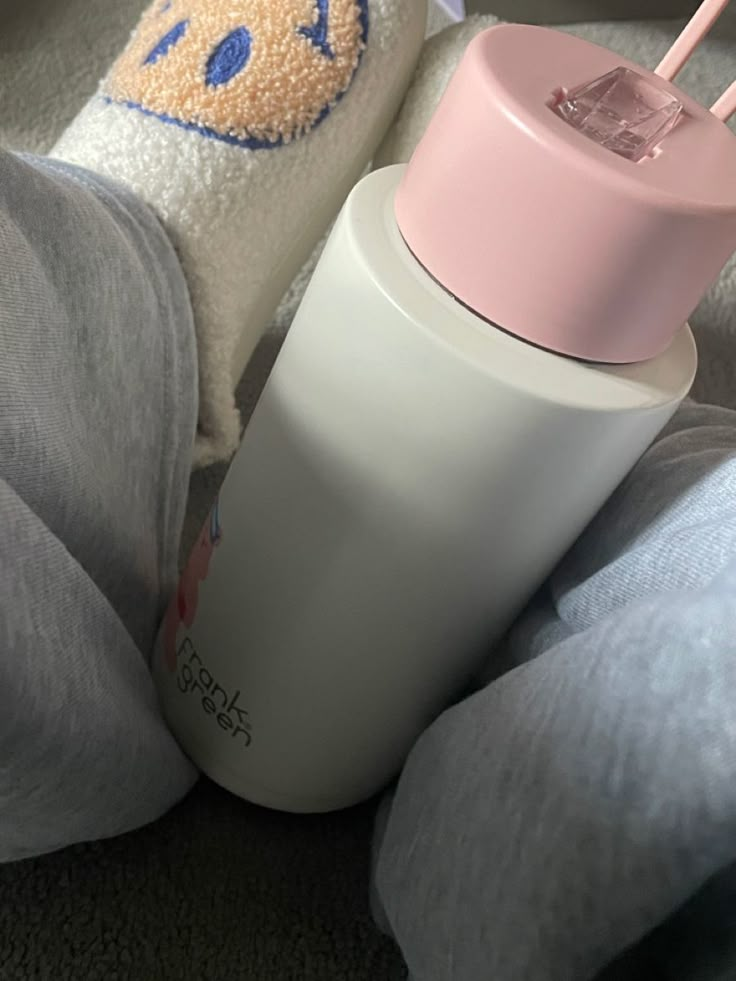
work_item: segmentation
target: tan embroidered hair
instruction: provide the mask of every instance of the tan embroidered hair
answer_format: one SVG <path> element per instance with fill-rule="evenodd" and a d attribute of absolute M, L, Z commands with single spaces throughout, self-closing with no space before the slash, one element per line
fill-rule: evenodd
<path fill-rule="evenodd" d="M 366 42 L 368 0 L 158 0 L 141 18 L 138 28 L 107 79 L 103 92 L 107 97 L 176 124 L 200 130 L 205 135 L 253 147 L 286 143 L 308 130 L 324 117 L 349 85 Z"/>

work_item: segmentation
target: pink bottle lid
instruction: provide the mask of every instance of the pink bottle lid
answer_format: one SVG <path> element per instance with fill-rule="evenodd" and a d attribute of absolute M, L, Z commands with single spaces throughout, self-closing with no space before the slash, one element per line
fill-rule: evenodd
<path fill-rule="evenodd" d="M 409 164 L 396 196 L 395 211 L 399 228 L 413 254 L 447 290 L 482 317 L 532 343 L 573 357 L 612 363 L 638 362 L 663 352 L 736 248 L 736 138 L 726 125 L 670 82 L 606 49 L 555 30 L 505 24 L 481 33 L 469 46 Z"/>

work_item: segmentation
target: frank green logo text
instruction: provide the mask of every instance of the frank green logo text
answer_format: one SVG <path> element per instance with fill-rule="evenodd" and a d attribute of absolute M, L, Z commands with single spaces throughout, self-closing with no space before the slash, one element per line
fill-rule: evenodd
<path fill-rule="evenodd" d="M 203 661 L 189 638 L 184 638 L 177 651 L 176 680 L 179 691 L 185 696 L 194 698 L 200 711 L 211 717 L 213 725 L 217 725 L 225 735 L 240 744 L 245 749 L 252 743 L 252 727 L 239 689 L 230 690 L 218 683 Z"/>

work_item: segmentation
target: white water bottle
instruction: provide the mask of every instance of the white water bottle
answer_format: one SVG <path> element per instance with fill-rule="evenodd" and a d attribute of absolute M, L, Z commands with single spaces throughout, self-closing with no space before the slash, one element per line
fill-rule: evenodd
<path fill-rule="evenodd" d="M 691 385 L 697 356 L 685 319 L 734 246 L 736 184 L 695 194 L 692 178 L 661 162 L 667 153 L 687 152 L 687 133 L 664 136 L 662 154 L 643 163 L 599 143 L 548 104 L 558 85 L 587 82 L 621 68 L 625 85 L 651 81 L 649 73 L 579 39 L 538 28 L 494 28 L 473 42 L 411 164 L 374 173 L 357 185 L 341 213 L 164 623 L 154 669 L 166 716 L 182 747 L 210 778 L 253 802 L 293 811 L 322 811 L 350 805 L 376 792 L 397 772 L 416 737 L 461 689 L 491 646 L 671 416 Z M 698 134 L 712 139 L 735 175 L 733 136 L 683 94 L 679 94 Z M 631 259 L 643 241 L 662 248 L 639 267 Z M 713 245 L 718 215 L 707 195 L 721 194 L 721 241 Z M 715 151 L 708 159 L 719 180 L 724 167 Z M 657 93 L 678 92 L 659 79 Z M 535 64 L 531 83 L 522 69 Z"/>

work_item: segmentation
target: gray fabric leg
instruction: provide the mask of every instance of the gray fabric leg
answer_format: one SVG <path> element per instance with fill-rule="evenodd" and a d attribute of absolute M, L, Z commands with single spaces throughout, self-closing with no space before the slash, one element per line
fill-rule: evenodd
<path fill-rule="evenodd" d="M 56 163 L 0 153 L 0 601 L 0 860 L 7 861 L 126 831 L 158 816 L 186 792 L 196 777 L 162 722 L 147 663 L 163 605 L 175 581 L 196 419 L 196 347 L 186 286 L 174 252 L 152 213 L 128 193 L 82 171 Z"/>
<path fill-rule="evenodd" d="M 728 935 L 734 912 L 726 907 L 710 934 L 699 930 L 716 897 L 732 893 L 736 836 L 736 414 L 726 409 L 688 404 L 615 495 L 487 666 L 485 687 L 447 712 L 420 738 L 401 777 L 377 847 L 374 902 L 402 948 L 414 981 L 589 981 L 611 961 L 652 931 L 646 942 L 629 956 L 627 978 L 644 959 L 668 979 L 710 981 L 736 977 L 736 946 L 714 948 L 709 939 Z M 689 936 L 688 958 L 673 956 L 672 937 Z"/>

